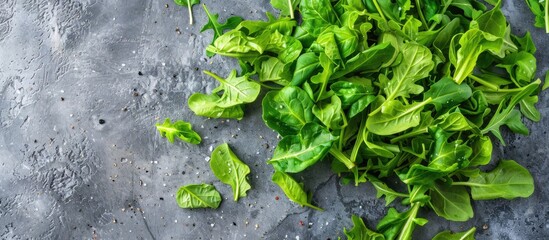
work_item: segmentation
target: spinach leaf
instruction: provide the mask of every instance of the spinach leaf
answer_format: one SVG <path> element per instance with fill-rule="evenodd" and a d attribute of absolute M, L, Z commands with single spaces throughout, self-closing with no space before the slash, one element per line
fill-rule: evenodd
<path fill-rule="evenodd" d="M 418 102 L 407 105 L 403 105 L 400 101 L 394 100 L 385 101 L 383 104 L 385 106 L 380 107 L 381 111 L 374 114 L 367 118 L 366 126 L 370 132 L 380 135 L 389 135 L 399 133 L 416 126 L 420 123 L 420 113 L 425 105 L 431 102 L 431 98 L 422 102 Z"/>
<path fill-rule="evenodd" d="M 472 91 L 468 84 L 464 84 L 458 85 L 450 78 L 443 78 L 431 85 L 430 89 L 424 93 L 424 100 L 428 98 L 432 99 L 432 104 L 434 105 L 437 112 L 447 112 L 451 108 L 465 101 L 471 97 Z"/>
<path fill-rule="evenodd" d="M 292 201 L 302 206 L 305 206 L 316 210 L 323 211 L 322 209 L 311 204 L 307 194 L 303 189 L 301 185 L 297 182 L 289 175 L 283 172 L 275 171 L 272 177 L 272 181 L 278 185 L 283 191 L 288 198 Z"/>
<path fill-rule="evenodd" d="M 470 158 L 470 161 L 469 166 L 480 166 L 485 165 L 489 163 L 491 159 L 493 146 L 490 138 L 486 136 L 482 136 L 480 137 L 476 137 L 476 138 L 472 140 L 472 154 Z"/>
<path fill-rule="evenodd" d="M 367 49 L 348 60 L 345 64 L 345 67 L 341 70 L 334 73 L 331 77 L 331 79 L 337 79 L 351 73 L 357 73 L 370 71 L 379 69 L 382 65 L 387 63 L 388 61 L 392 59 L 395 51 L 395 49 L 391 44 L 387 43 L 383 43 Z"/>
<path fill-rule="evenodd" d="M 201 3 L 200 2 L 200 0 L 174 0 L 174 4 L 175 3 L 178 5 L 188 7 L 189 17 L 189 24 L 191 25 L 193 24 L 192 7 L 193 5 Z"/>
<path fill-rule="evenodd" d="M 340 129 L 345 127 L 347 123 L 344 123 L 344 117 L 342 114 L 342 105 L 341 101 L 337 95 L 333 95 L 330 102 L 318 102 L 312 109 L 313 114 L 329 129 Z"/>
<path fill-rule="evenodd" d="M 291 80 L 292 76 L 290 72 L 291 64 L 284 63 L 277 58 L 273 57 L 266 57 L 266 60 L 261 61 L 261 63 L 256 65 L 259 68 L 255 70 L 257 71 L 260 82 L 274 82 L 280 85 L 284 86 L 288 85 L 290 80 Z"/>
<path fill-rule="evenodd" d="M 295 68 L 291 82 L 291 85 L 295 86 L 299 86 L 309 78 L 310 78 L 320 65 L 319 59 L 317 55 L 313 52 L 309 52 L 303 54 L 297 59 Z"/>
<path fill-rule="evenodd" d="M 534 192 L 534 184 L 533 179 L 529 171 L 514 161 L 512 160 L 501 160 L 496 168 L 489 172 L 482 172 L 478 175 L 470 178 L 467 182 L 454 182 L 453 185 L 458 185 L 469 186 L 471 189 L 471 195 L 474 200 L 486 200 L 500 198 L 511 199 L 519 197 L 528 197 Z"/>
<path fill-rule="evenodd" d="M 184 186 L 180 187 L 176 195 L 176 200 L 179 207 L 184 208 L 218 208 L 222 200 L 220 195 L 213 185 L 207 184 L 191 184 Z"/>
<path fill-rule="evenodd" d="M 196 115 L 205 117 L 216 118 L 231 118 L 239 120 L 243 118 L 244 113 L 241 105 L 237 105 L 227 108 L 222 108 L 217 105 L 221 98 L 217 94 L 213 94 L 207 95 L 200 93 L 193 93 L 188 100 L 188 106 Z"/>
<path fill-rule="evenodd" d="M 472 206 L 470 201 L 470 197 L 465 187 L 461 186 L 453 186 L 437 183 L 430 188 L 430 198 L 429 204 L 433 209 L 437 215 L 451 221 L 466 221 L 473 217 L 473 211 Z"/>
<path fill-rule="evenodd" d="M 306 123 L 297 135 L 290 135 L 286 136 L 280 141 L 275 150 L 272 158 L 268 161 L 277 171 L 290 172 L 294 173 L 302 171 L 320 160 L 327 154 L 331 147 L 333 142 L 337 140 L 337 137 L 332 135 L 327 129 L 316 123 Z"/>
<path fill-rule="evenodd" d="M 179 139 L 192 144 L 199 144 L 201 141 L 201 137 L 196 132 L 192 130 L 192 127 L 190 123 L 180 120 L 177 121 L 172 124 L 171 120 L 168 118 L 166 118 L 163 124 L 157 123 L 156 126 L 157 129 L 162 136 L 167 138 L 170 143 L 174 143 L 175 138 L 179 138 Z"/>
<path fill-rule="evenodd" d="M 333 9 L 332 5 L 329 0 L 301 0 L 300 4 L 299 9 L 301 13 L 302 21 L 302 26 L 304 30 L 314 37 L 318 37 L 322 31 L 326 28 L 337 23 L 339 21 Z"/>
<path fill-rule="evenodd" d="M 353 228 L 348 231 L 344 228 L 344 233 L 346 236 L 348 240 L 385 240 L 385 237 L 381 234 L 368 229 L 361 218 L 355 215 L 352 215 Z"/>
<path fill-rule="evenodd" d="M 212 15 L 207 8 L 205 4 L 203 4 L 203 7 L 206 14 L 208 18 L 208 23 L 205 24 L 199 32 L 203 32 L 209 29 L 213 30 L 214 31 L 214 35 L 211 44 L 213 44 L 219 36 L 220 36 L 225 32 L 223 31 L 233 29 L 243 20 L 242 18 L 238 16 L 234 16 L 227 19 L 225 23 L 222 23 L 218 21 L 219 16 L 218 14 L 214 14 Z M 208 57 L 212 57 L 214 54 L 211 52 L 207 51 L 206 53 Z M 180 1 L 185 1 L 183 0 L 177 0 Z"/>
<path fill-rule="evenodd" d="M 239 197 L 243 197 L 246 196 L 246 193 L 251 187 L 247 180 L 247 176 L 250 172 L 250 168 L 237 157 L 232 151 L 227 143 L 224 143 L 215 148 L 212 152 L 211 157 L 210 163 L 210 167 L 215 176 L 222 182 L 231 186 L 233 190 L 234 201 L 237 201 Z"/>
<path fill-rule="evenodd" d="M 474 236 L 475 234 L 476 228 L 474 227 L 468 230 L 469 231 L 453 233 L 449 231 L 445 231 L 441 232 L 434 236 L 435 237 L 431 240 L 475 240 Z"/>
<path fill-rule="evenodd" d="M 313 102 L 307 93 L 300 88 L 293 86 L 288 86 L 278 91 L 271 91 L 263 98 L 262 105 L 263 112 L 262 114 L 263 120 L 267 126 L 276 131 L 283 136 L 297 134 L 305 124 L 312 121 L 314 117 L 312 112 Z"/>

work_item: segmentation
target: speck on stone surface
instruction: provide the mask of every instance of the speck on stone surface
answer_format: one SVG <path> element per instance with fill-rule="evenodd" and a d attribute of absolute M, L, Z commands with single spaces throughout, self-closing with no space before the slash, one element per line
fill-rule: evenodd
<path fill-rule="evenodd" d="M 352 226 L 350 215 L 357 214 L 364 218 L 368 226 L 375 226 L 386 210 L 383 201 L 375 198 L 375 190 L 367 184 L 357 187 L 339 184 L 338 178 L 332 175 L 328 161 L 324 161 L 300 175 L 313 195 L 314 202 L 326 211 L 320 212 L 301 207 L 291 202 L 270 182 L 272 167 L 264 163 L 272 155 L 261 144 L 275 145 L 281 137 L 265 126 L 261 119 L 260 103 L 246 107 L 246 116 L 240 121 L 222 125 L 220 120 L 201 118 L 191 113 L 185 103 L 191 93 L 214 88 L 217 83 L 206 79 L 199 69 L 225 74 L 239 65 L 222 57 L 206 58 L 204 51 L 213 35 L 211 31 L 199 32 L 207 17 L 196 5 L 193 12 L 196 23 L 187 27 L 188 16 L 183 7 L 173 5 L 168 10 L 164 6 L 172 0 L 92 1 L 0 0 L 0 136 L 0 239 L 91 239 L 202 239 L 230 239 L 227 232 L 246 239 L 335 239 Z M 546 239 L 549 234 L 549 187 L 547 174 L 549 154 L 547 133 L 548 93 L 544 92 L 537 103 L 543 117 L 540 123 L 527 123 L 531 134 L 509 142 L 509 146 L 493 149 L 497 158 L 517 160 L 533 172 L 537 192 L 529 199 L 475 201 L 475 218 L 463 223 L 450 223 L 429 212 L 419 213 L 430 220 L 426 227 L 416 228 L 416 239 L 429 239 L 441 230 L 462 231 L 473 226 L 477 227 L 476 239 Z M 234 203 L 230 187 L 220 183 L 209 170 L 209 164 L 203 160 L 214 140 L 228 142 L 242 160 L 252 168 L 252 188 L 245 197 Z M 515 31 L 530 31 L 537 44 L 538 72 L 545 73 L 549 60 L 549 41 L 543 29 L 532 29 L 534 21 L 524 1 L 504 0 L 504 12 L 509 18 Z M 218 209 L 180 210 L 173 197 L 180 185 L 203 183 L 213 184 L 227 198 Z M 205 143 L 200 145 L 170 144 L 158 136 L 153 127 L 157 116 L 190 121 L 199 131 Z M 208 6 L 213 13 L 219 13 L 222 21 L 233 15 L 245 14 L 247 20 L 265 19 L 265 11 L 273 11 L 267 0 L 229 0 L 212 2 Z M 96 124 L 105 126 L 104 131 L 92 131 Z M 307 228 L 297 224 L 300 220 L 306 220 Z M 153 166 L 145 171 L 134 166 Z M 150 165 L 150 159 L 158 159 L 158 164 Z M 173 33 L 177 26 L 182 35 Z M 208 169 L 201 174 L 196 168 Z M 542 226 L 533 231 L 531 226 Z"/>

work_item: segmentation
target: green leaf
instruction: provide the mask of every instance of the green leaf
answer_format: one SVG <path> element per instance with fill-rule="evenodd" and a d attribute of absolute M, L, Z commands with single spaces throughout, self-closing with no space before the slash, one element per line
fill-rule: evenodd
<path fill-rule="evenodd" d="M 327 154 L 331 147 L 333 142 L 339 138 L 332 135 L 327 129 L 316 123 L 306 123 L 297 135 L 292 135 L 286 136 L 280 141 L 275 150 L 272 158 L 268 161 L 277 171 L 290 172 L 294 173 L 302 171 L 320 160 Z"/>
<path fill-rule="evenodd" d="M 299 5 L 300 0 L 271 0 L 270 2 L 273 8 L 278 9 L 283 16 L 291 16 L 291 18 L 294 18 L 294 11 L 296 10 L 298 3 Z"/>
<path fill-rule="evenodd" d="M 384 194 L 385 196 L 385 202 L 386 202 L 385 206 L 387 206 L 396 199 L 396 198 L 401 197 L 405 198 L 410 196 L 407 194 L 399 193 L 392 189 L 382 181 L 374 177 L 375 176 L 368 175 L 367 178 L 372 185 L 373 185 L 377 192 L 376 197 L 381 198 Z"/>
<path fill-rule="evenodd" d="M 344 76 L 348 74 L 355 73 L 365 72 L 379 69 L 382 65 L 387 63 L 388 61 L 392 59 L 395 51 L 395 48 L 389 43 L 383 43 L 372 47 L 359 53 L 347 61 L 344 68 L 340 70 L 335 72 L 331 77 L 331 79 L 337 79 Z"/>
<path fill-rule="evenodd" d="M 451 221 L 466 221 L 474 216 L 472 206 L 470 201 L 470 197 L 465 187 L 461 186 L 452 186 L 436 183 L 430 190 L 430 205 L 437 215 Z"/>
<path fill-rule="evenodd" d="M 344 228 L 344 233 L 346 236 L 348 240 L 385 240 L 385 237 L 381 234 L 368 229 L 361 218 L 355 215 L 352 215 L 353 228 L 352 229 L 348 231 Z"/>
<path fill-rule="evenodd" d="M 244 113 L 241 105 L 238 105 L 227 108 L 218 107 L 216 103 L 220 101 L 220 97 L 216 94 L 207 95 L 200 93 L 194 93 L 188 100 L 188 106 L 196 115 L 205 117 L 216 118 L 230 118 L 239 120 L 243 118 Z"/>
<path fill-rule="evenodd" d="M 219 14 L 214 14 L 212 15 L 207 8 L 205 4 L 203 4 L 203 7 L 208 18 L 208 23 L 205 24 L 199 32 L 203 32 L 210 29 L 213 30 L 214 34 L 211 43 L 212 45 L 216 40 L 216 39 L 224 33 L 224 31 L 236 28 L 243 19 L 242 18 L 238 16 L 234 16 L 229 18 L 223 23 L 219 22 L 218 17 L 219 19 Z M 206 53 L 208 57 L 213 57 L 214 53 L 207 51 Z"/>
<path fill-rule="evenodd" d="M 386 85 L 383 89 L 386 95 L 387 101 L 393 100 L 398 97 L 409 97 L 410 94 L 418 94 L 423 91 L 423 87 L 414 83 L 417 81 L 428 76 L 430 71 L 433 69 L 434 65 L 431 52 L 427 47 L 413 43 L 406 43 L 401 46 L 402 60 L 399 65 L 393 69 L 393 78 Z"/>
<path fill-rule="evenodd" d="M 300 4 L 299 9 L 301 13 L 302 21 L 302 26 L 304 30 L 314 37 L 318 37 L 321 32 L 326 28 L 338 22 L 337 16 L 334 11 L 330 2 L 330 0 L 301 0 Z"/>
<path fill-rule="evenodd" d="M 246 193 L 251 187 L 247 180 L 247 176 L 250 172 L 250 168 L 237 157 L 232 151 L 227 143 L 224 143 L 215 148 L 212 152 L 211 157 L 210 163 L 210 167 L 215 176 L 222 182 L 231 186 L 233 190 L 234 201 L 237 201 L 239 197 L 243 197 L 246 196 Z"/>
<path fill-rule="evenodd" d="M 520 106 L 520 110 L 522 114 L 523 115 L 529 119 L 535 122 L 539 122 L 541 119 L 541 114 L 537 108 L 536 109 L 535 105 L 538 101 L 538 96 L 528 96 L 523 99 L 519 102 Z"/>
<path fill-rule="evenodd" d="M 166 118 L 163 124 L 156 123 L 156 127 L 159 132 L 161 136 L 166 137 L 170 143 L 174 143 L 174 139 L 177 138 L 186 142 L 193 144 L 199 144 L 201 141 L 201 137 L 196 132 L 192 130 L 192 127 L 190 123 L 180 120 L 177 121 L 172 124 L 170 119 Z"/>
<path fill-rule="evenodd" d="M 389 208 L 387 215 L 380 220 L 377 226 L 377 230 L 384 235 L 386 239 L 390 240 L 398 238 L 399 239 L 411 239 L 413 230 L 414 230 L 416 224 L 421 226 L 427 223 L 426 219 L 417 218 L 417 214 L 420 206 L 418 203 L 414 203 L 409 209 L 401 213 L 400 213 L 394 208 Z"/>
<path fill-rule="evenodd" d="M 474 236 L 475 234 L 476 228 L 474 227 L 469 230 L 464 232 L 461 232 L 453 233 L 449 231 L 445 231 L 441 232 L 434 236 L 435 237 L 431 240 L 475 240 Z"/>
<path fill-rule="evenodd" d="M 461 48 L 457 52 L 456 62 L 451 62 L 456 67 L 453 77 L 454 81 L 459 84 L 470 74 L 472 73 L 477 63 L 477 60 L 480 54 L 487 50 L 498 52 L 503 45 L 502 38 L 486 33 L 478 29 L 470 29 L 462 35 L 459 41 Z"/>
<path fill-rule="evenodd" d="M 213 185 L 207 184 L 191 184 L 184 186 L 180 187 L 176 195 L 176 200 L 179 207 L 184 208 L 218 208 L 222 200 L 220 195 Z"/>
<path fill-rule="evenodd" d="M 516 85 L 516 86 L 521 87 L 526 85 L 530 83 L 534 79 L 536 71 L 536 59 L 533 54 L 523 51 L 509 54 L 505 57 L 501 63 L 495 66 L 504 68 L 509 74 Z"/>
<path fill-rule="evenodd" d="M 445 132 L 440 128 L 434 132 L 435 143 L 428 167 L 430 167 L 444 171 L 453 167 L 456 163 L 458 168 L 462 168 L 468 165 L 468 160 L 472 153 L 472 150 L 469 146 L 465 145 L 461 139 L 456 140 L 452 142 L 448 142 L 448 138 L 452 135 Z"/>
<path fill-rule="evenodd" d="M 343 121 L 341 101 L 337 95 L 333 95 L 330 102 L 326 102 L 322 101 L 313 106 L 312 111 L 315 116 L 327 127 L 330 129 L 340 129 L 345 127 Z"/>
<path fill-rule="evenodd" d="M 549 69 L 548 72 L 547 70 L 545 74 L 544 85 L 542 86 L 542 90 L 545 90 L 549 88 Z"/>
<path fill-rule="evenodd" d="M 295 86 L 299 86 L 309 78 L 310 78 L 320 65 L 319 59 L 317 55 L 313 52 L 309 52 L 301 55 L 297 60 L 296 65 L 291 83 L 291 85 Z"/>
<path fill-rule="evenodd" d="M 472 147 L 473 152 L 470 158 L 470 161 L 469 166 L 473 167 L 476 166 L 480 166 L 488 164 L 491 160 L 493 146 L 490 138 L 486 136 L 481 136 L 483 137 L 478 137 L 474 139 L 473 138 Z"/>
<path fill-rule="evenodd" d="M 290 70 L 291 64 L 286 64 L 281 61 L 277 58 L 273 57 L 266 57 L 266 60 L 261 61 L 261 63 L 256 65 L 259 68 L 255 70 L 258 72 L 260 82 L 267 82 L 271 81 L 284 86 L 288 85 L 290 81 L 292 76 Z"/>
<path fill-rule="evenodd" d="M 288 86 L 279 91 L 271 91 L 263 98 L 262 105 L 263 112 L 262 114 L 263 120 L 267 126 L 276 131 L 283 136 L 297 134 L 306 123 L 310 122 L 315 118 L 312 112 L 313 102 L 305 91 L 295 86 Z"/>
<path fill-rule="evenodd" d="M 222 90 L 223 92 L 221 98 L 217 101 L 216 106 L 223 108 L 227 108 L 231 107 L 245 103 L 250 103 L 256 100 L 260 92 L 261 87 L 258 83 L 254 82 L 248 80 L 248 76 L 246 75 L 239 77 L 236 76 L 236 70 L 232 70 L 228 77 L 224 79 L 209 71 L 203 71 L 208 75 L 219 81 L 222 84 L 214 90 L 214 94 Z"/>
<path fill-rule="evenodd" d="M 451 108 L 458 105 L 462 102 L 470 98 L 472 94 L 471 88 L 466 84 L 457 85 L 451 78 L 445 77 L 431 85 L 430 89 L 424 93 L 424 99 L 431 98 L 432 100 L 431 104 L 435 105 L 436 112 L 446 112 Z"/>
<path fill-rule="evenodd" d="M 428 99 L 422 102 L 418 102 L 407 105 L 403 105 L 400 101 L 395 100 L 385 101 L 380 111 L 368 117 L 367 120 L 366 125 L 369 131 L 378 135 L 389 135 L 399 133 L 416 126 L 420 123 L 420 113 L 425 105 L 429 103 L 432 100 Z"/>
<path fill-rule="evenodd" d="M 192 25 L 193 23 L 192 10 L 192 6 L 200 3 L 200 0 L 174 0 L 174 4 L 175 3 L 178 5 L 188 7 L 189 17 L 189 24 Z"/>
<path fill-rule="evenodd" d="M 471 28 L 477 28 L 482 31 L 489 33 L 497 37 L 503 38 L 506 32 L 507 25 L 505 17 L 500 9 L 499 4 L 491 10 L 484 13 L 477 18 L 471 22 Z"/>
<path fill-rule="evenodd" d="M 472 198 L 475 200 L 487 200 L 499 198 L 511 199 L 519 197 L 527 198 L 534 192 L 534 184 L 533 179 L 529 171 L 514 161 L 512 160 L 501 160 L 498 166 L 490 172 L 481 172 L 477 177 L 472 177 L 466 182 L 462 184 L 454 183 L 455 184 L 470 186 Z"/>
<path fill-rule="evenodd" d="M 289 175 L 283 172 L 277 171 L 272 175 L 272 181 L 280 187 L 288 198 L 292 201 L 302 206 L 309 207 L 316 210 L 323 211 L 322 209 L 311 204 L 308 198 L 307 194 L 303 189 L 301 185 L 297 182 Z"/>

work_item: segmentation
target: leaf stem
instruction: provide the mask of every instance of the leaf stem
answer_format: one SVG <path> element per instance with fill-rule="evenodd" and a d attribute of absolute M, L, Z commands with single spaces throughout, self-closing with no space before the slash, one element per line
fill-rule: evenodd
<path fill-rule="evenodd" d="M 422 10 L 421 7 L 421 1 L 419 0 L 415 0 L 416 4 L 416 8 L 421 21 L 423 24 L 423 25 L 425 28 L 426 29 L 430 26 L 428 25 Z"/>
<path fill-rule="evenodd" d="M 381 8 L 380 7 L 377 0 L 373 0 L 373 2 L 375 6 L 376 9 L 384 21 L 387 22 L 387 20 L 384 15 Z"/>
<path fill-rule="evenodd" d="M 545 26 L 546 33 L 549 33 L 549 0 L 545 0 L 544 10 Z"/>
<path fill-rule="evenodd" d="M 190 0 L 187 0 L 188 4 L 189 18 L 189 24 L 192 25 L 193 25 L 193 21 L 192 10 L 192 6 L 190 2 Z"/>
<path fill-rule="evenodd" d="M 202 72 L 212 77 L 220 82 L 224 84 L 226 83 L 225 79 L 223 79 L 223 78 L 219 76 L 214 73 L 207 70 L 205 70 Z"/>
<path fill-rule="evenodd" d="M 291 0 L 288 0 L 288 3 L 290 15 L 291 19 L 294 19 L 294 12 Z"/>
<path fill-rule="evenodd" d="M 471 74 L 472 75 L 469 75 L 470 78 L 479 83 L 493 90 L 497 90 L 496 91 L 500 88 L 498 86 L 488 82 L 476 76 Z"/>
<path fill-rule="evenodd" d="M 419 203 L 412 203 L 412 208 L 406 221 L 405 225 L 404 225 L 398 238 L 396 239 L 401 240 L 410 240 L 413 232 L 414 226 L 414 219 L 416 218 L 420 205 Z"/>
<path fill-rule="evenodd" d="M 351 169 L 357 166 L 352 162 L 348 157 L 344 155 L 341 151 L 334 147 L 332 147 L 329 151 L 330 154 L 335 158 L 345 165 L 348 169 Z"/>

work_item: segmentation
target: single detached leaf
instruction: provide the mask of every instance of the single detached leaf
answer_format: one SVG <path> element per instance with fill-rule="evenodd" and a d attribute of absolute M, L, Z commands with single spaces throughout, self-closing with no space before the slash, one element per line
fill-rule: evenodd
<path fill-rule="evenodd" d="M 489 172 L 481 172 L 478 176 L 470 178 L 469 181 L 462 185 L 471 186 L 471 195 L 474 200 L 486 200 L 500 198 L 511 199 L 519 197 L 527 198 L 534 192 L 534 184 L 533 179 L 529 171 L 514 161 L 512 160 L 502 160 L 496 168 Z"/>
<path fill-rule="evenodd" d="M 306 206 L 314 209 L 322 211 L 322 209 L 311 204 L 308 198 L 307 194 L 303 189 L 301 185 L 297 182 L 289 175 L 283 172 L 277 171 L 272 175 L 272 181 L 280 187 L 288 198 L 292 201 L 302 206 Z"/>
<path fill-rule="evenodd" d="M 232 70 L 228 77 L 224 79 L 209 71 L 203 71 L 208 75 L 214 78 L 220 82 L 221 86 L 215 89 L 214 94 L 218 91 L 223 90 L 223 94 L 216 104 L 218 107 L 225 108 L 233 107 L 234 106 L 245 103 L 251 103 L 256 99 L 260 92 L 261 85 L 255 82 L 248 80 L 248 76 L 246 75 L 239 77 L 236 76 L 236 70 Z"/>
<path fill-rule="evenodd" d="M 352 215 L 353 228 L 348 231 L 344 228 L 344 233 L 346 236 L 348 240 L 385 240 L 385 238 L 382 234 L 374 232 L 368 228 L 367 228 L 365 224 L 361 218 L 355 215 Z"/>
<path fill-rule="evenodd" d="M 222 200 L 220 195 L 213 185 L 207 184 L 191 184 L 184 186 L 180 187 L 176 195 L 176 200 L 180 208 L 218 208 Z"/>
<path fill-rule="evenodd" d="M 169 142 L 174 143 L 175 138 L 179 138 L 179 139 L 192 144 L 199 144 L 201 141 L 201 137 L 196 132 L 192 130 L 192 127 L 190 123 L 180 120 L 177 121 L 172 124 L 170 119 L 166 118 L 163 124 L 157 123 L 156 126 L 157 129 L 162 136 L 167 138 Z"/>
<path fill-rule="evenodd" d="M 436 183 L 433 186 L 430 191 L 430 205 L 436 213 L 439 216 L 451 221 L 466 221 L 473 217 L 473 211 L 472 206 L 470 201 L 470 197 L 465 187 L 461 186 L 453 186 Z"/>
<path fill-rule="evenodd" d="M 178 5 L 188 7 L 189 17 L 189 24 L 192 25 L 193 23 L 192 10 L 192 6 L 200 3 L 200 0 L 174 0 L 174 2 Z"/>
<path fill-rule="evenodd" d="M 234 201 L 237 201 L 239 197 L 242 197 L 246 196 L 246 193 L 251 187 L 247 180 L 247 176 L 250 172 L 250 168 L 244 163 L 238 159 L 238 158 L 232 151 L 227 143 L 224 143 L 215 148 L 211 154 L 210 167 L 215 176 L 222 182 L 231 186 L 233 190 Z"/>
<path fill-rule="evenodd" d="M 188 106 L 196 115 L 205 117 L 218 118 L 230 118 L 239 120 L 243 118 L 244 113 L 241 105 L 238 105 L 227 108 L 223 108 L 216 105 L 220 98 L 217 94 L 206 95 L 201 93 L 194 93 L 188 100 Z"/>
<path fill-rule="evenodd" d="M 203 26 L 201 30 L 201 32 L 203 32 L 209 29 L 213 30 L 214 31 L 214 35 L 211 44 L 213 44 L 217 38 L 223 34 L 225 30 L 228 30 L 236 28 L 241 21 L 242 23 L 243 19 L 242 18 L 238 16 L 234 16 L 227 19 L 225 23 L 222 23 L 218 21 L 219 15 L 217 14 L 210 14 L 205 4 L 203 4 L 203 7 L 205 11 L 208 18 L 208 23 Z M 207 51 L 207 56 L 211 57 L 211 56 L 215 55 L 211 52 Z M 179 0 L 182 1 L 184 0 Z"/>
<path fill-rule="evenodd" d="M 449 231 L 445 231 L 441 232 L 434 236 L 435 237 L 431 240 L 475 240 L 475 237 L 474 237 L 476 229 L 475 226 L 467 231 L 463 232 L 459 232 L 453 233 Z"/>
<path fill-rule="evenodd" d="M 267 162 L 270 164 L 278 171 L 289 172 L 293 173 L 302 171 L 323 158 L 327 154 L 331 147 L 333 142 L 339 138 L 332 135 L 327 129 L 316 123 L 308 123 L 303 126 L 298 135 L 292 135 L 286 136 L 280 141 L 275 150 L 272 158 Z"/>
<path fill-rule="evenodd" d="M 263 120 L 267 126 L 276 131 L 283 136 L 297 134 L 306 123 L 311 122 L 314 118 L 312 111 L 313 101 L 305 91 L 300 88 L 293 86 L 288 86 L 279 91 L 271 91 L 263 98 L 262 107 L 263 112 L 262 114 Z"/>

